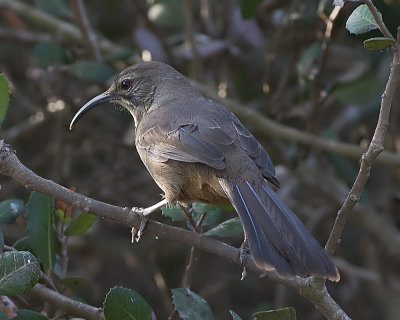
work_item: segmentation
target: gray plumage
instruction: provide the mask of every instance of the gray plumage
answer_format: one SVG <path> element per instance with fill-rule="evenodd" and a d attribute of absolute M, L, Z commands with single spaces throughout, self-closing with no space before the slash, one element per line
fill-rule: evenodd
<path fill-rule="evenodd" d="M 86 104 L 73 119 L 71 126 L 89 109 L 105 100 L 118 103 L 127 108 L 134 118 L 136 127 L 136 147 L 143 162 L 154 180 L 164 192 L 169 203 L 189 203 L 195 201 L 217 204 L 225 204 L 231 202 L 239 215 L 249 242 L 250 251 L 257 265 L 262 269 L 269 270 L 275 269 L 280 277 L 291 278 L 297 275 L 304 277 L 314 275 L 337 281 L 340 278 L 336 268 L 321 247 L 292 211 L 278 197 L 270 187 L 269 183 L 279 186 L 272 161 L 266 151 L 233 113 L 224 106 L 203 96 L 187 82 L 183 76 L 170 66 L 159 62 L 139 63 L 126 69 L 119 74 L 108 91 Z"/>

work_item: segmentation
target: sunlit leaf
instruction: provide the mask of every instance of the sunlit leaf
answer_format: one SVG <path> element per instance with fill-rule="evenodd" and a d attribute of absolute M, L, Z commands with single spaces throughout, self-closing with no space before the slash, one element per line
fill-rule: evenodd
<path fill-rule="evenodd" d="M 4 120 L 8 106 L 9 102 L 9 91 L 8 82 L 6 78 L 3 74 L 0 74 L 0 127 Z"/>
<path fill-rule="evenodd" d="M 357 7 L 352 13 L 348 19 L 346 23 L 346 27 L 350 33 L 359 34 L 365 33 L 375 29 L 380 28 L 379 27 L 372 14 L 366 5 L 363 4 Z M 380 18 L 382 18 L 382 16 L 379 12 Z"/>
<path fill-rule="evenodd" d="M 371 38 L 364 41 L 363 43 L 365 48 L 369 50 L 380 50 L 386 48 L 387 48 L 395 44 L 395 40 L 384 37 L 374 37 L 376 38 Z"/>
<path fill-rule="evenodd" d="M 38 281 L 40 273 L 40 266 L 36 258 L 30 252 L 11 251 L 0 254 L 0 294 L 5 295 L 13 295 L 24 292 L 28 289 L 33 287 Z"/>
<path fill-rule="evenodd" d="M 229 311 L 231 315 L 233 320 L 242 320 L 242 318 L 237 315 L 234 311 L 230 310 Z"/>
<path fill-rule="evenodd" d="M 9 224 L 14 223 L 17 218 L 23 213 L 24 209 L 24 203 L 22 200 L 16 199 L 10 199 L 8 200 L 2 201 L 0 204 L 0 223 L 5 224 Z"/>
<path fill-rule="evenodd" d="M 65 231 L 64 234 L 68 236 L 77 235 L 81 234 L 87 231 L 93 223 L 94 221 L 96 216 L 92 214 L 82 211 L 77 218 L 74 219 Z"/>

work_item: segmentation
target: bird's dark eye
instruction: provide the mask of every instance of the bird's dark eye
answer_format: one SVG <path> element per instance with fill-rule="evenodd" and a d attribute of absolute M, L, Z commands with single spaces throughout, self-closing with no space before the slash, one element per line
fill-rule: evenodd
<path fill-rule="evenodd" d="M 124 90 L 128 90 L 130 89 L 132 85 L 132 81 L 129 79 L 124 79 L 121 83 L 121 88 Z"/>

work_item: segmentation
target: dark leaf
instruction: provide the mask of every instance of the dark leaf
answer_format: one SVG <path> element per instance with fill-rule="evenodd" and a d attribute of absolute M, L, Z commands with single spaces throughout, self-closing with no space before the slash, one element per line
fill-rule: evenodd
<path fill-rule="evenodd" d="M 249 19 L 254 18 L 254 17 L 256 14 L 259 6 L 262 2 L 262 0 L 240 0 L 241 13 L 243 18 L 245 19 Z"/>
<path fill-rule="evenodd" d="M 11 199 L 3 201 L 0 204 L 0 223 L 5 224 L 9 224 L 14 223 L 18 216 L 19 216 L 23 213 L 24 209 L 24 203 L 22 200 L 16 199 Z"/>
<path fill-rule="evenodd" d="M 1 277 L 0 282 L 0 294 L 5 295 L 9 295 L 11 296 L 20 293 L 22 293 L 31 288 L 38 282 L 40 274 L 40 266 L 36 258 L 30 252 L 10 251 L 0 255 L 0 273 Z"/>
<path fill-rule="evenodd" d="M 121 287 L 115 287 L 110 290 L 106 296 L 103 307 L 106 320 L 122 320 L 126 319 L 139 320 L 150 320 L 152 316 L 152 310 L 148 303 L 135 291 L 133 290 Z"/>
<path fill-rule="evenodd" d="M 30 242 L 28 236 L 26 236 L 22 238 L 17 240 L 13 245 L 14 248 L 19 251 L 26 251 L 33 252 L 33 250 L 31 246 L 30 247 Z"/>
<path fill-rule="evenodd" d="M 253 314 L 253 319 L 262 320 L 296 320 L 296 313 L 294 308 L 288 307 L 289 308 L 284 308 L 276 310 L 264 311 Z"/>
<path fill-rule="evenodd" d="M 185 215 L 182 210 L 180 206 L 177 204 L 173 206 L 168 205 L 164 205 L 162 208 L 162 213 L 163 215 L 168 217 L 173 221 L 184 221 L 185 219 Z"/>
<path fill-rule="evenodd" d="M 225 221 L 214 228 L 204 233 L 204 235 L 208 236 L 229 237 L 239 234 L 243 232 L 243 228 L 239 218 L 237 217 Z"/>
<path fill-rule="evenodd" d="M 53 214 L 54 210 L 53 205 L 54 200 L 45 195 L 38 192 L 32 192 L 28 200 L 26 217 L 27 223 L 27 231 L 30 243 L 31 246 L 35 254 L 44 266 L 49 269 L 53 268 L 55 261 L 56 245 L 53 222 Z"/>
<path fill-rule="evenodd" d="M 35 7 L 41 10 L 51 14 L 54 15 L 61 17 L 67 17 L 71 15 L 71 12 L 67 2 L 64 0 L 35 0 Z"/>
<path fill-rule="evenodd" d="M 207 302 L 201 297 L 189 289 L 185 288 L 177 288 L 171 290 L 172 294 L 172 301 L 175 307 L 175 309 L 179 314 L 180 318 L 186 320 L 209 320 L 214 319 L 212 312 Z"/>
<path fill-rule="evenodd" d="M 99 83 L 105 83 L 113 74 L 113 70 L 107 65 L 103 63 L 95 61 L 87 60 L 80 60 L 69 66 L 69 70 L 72 74 L 78 78 Z"/>
<path fill-rule="evenodd" d="M 193 219 L 197 222 L 200 218 L 203 213 L 207 213 L 207 214 L 202 224 L 204 226 L 214 225 L 218 223 L 220 221 L 221 215 L 221 208 L 217 206 L 208 204 L 200 203 L 194 203 L 192 204 L 193 210 Z"/>
<path fill-rule="evenodd" d="M 42 314 L 31 310 L 27 310 L 21 309 L 18 312 L 18 313 L 17 317 L 13 318 L 13 320 L 48 320 L 48 318 Z"/>
<path fill-rule="evenodd" d="M 63 48 L 56 42 L 48 41 L 50 42 L 45 42 L 37 44 L 34 49 L 34 53 L 37 60 L 44 66 L 57 65 L 64 64 L 66 61 L 66 57 Z"/>

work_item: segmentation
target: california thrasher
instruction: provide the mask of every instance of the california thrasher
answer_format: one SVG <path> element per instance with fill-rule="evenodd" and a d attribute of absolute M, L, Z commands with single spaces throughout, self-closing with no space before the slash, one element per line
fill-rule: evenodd
<path fill-rule="evenodd" d="M 133 65 L 120 73 L 108 90 L 92 99 L 79 110 L 71 122 L 70 129 L 89 110 L 100 103 L 107 102 L 117 103 L 126 108 L 134 117 L 136 132 L 136 147 L 141 159 L 155 181 L 165 194 L 165 199 L 152 207 L 142 210 L 141 214 L 148 214 L 164 204 L 199 202 L 217 204 L 232 203 L 239 215 L 247 237 L 251 254 L 257 266 L 266 270 L 276 270 L 279 277 L 292 278 L 296 275 L 304 277 L 312 275 L 336 281 L 340 280 L 338 271 L 321 247 L 289 207 L 280 200 L 268 183 L 279 186 L 272 161 L 267 153 L 261 145 L 232 112 L 222 105 L 201 95 L 180 73 L 168 65 L 158 62 L 147 62 Z"/>

